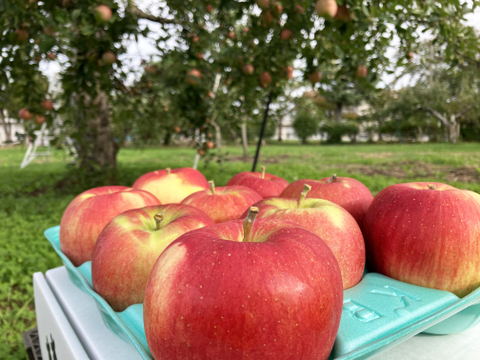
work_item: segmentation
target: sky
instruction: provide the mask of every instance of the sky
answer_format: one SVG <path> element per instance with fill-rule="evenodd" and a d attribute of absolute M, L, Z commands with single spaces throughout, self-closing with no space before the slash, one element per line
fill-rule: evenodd
<path fill-rule="evenodd" d="M 140 36 L 138 43 L 132 40 L 129 45 L 127 53 L 120 58 L 133 72 L 128 80 L 133 81 L 135 77 L 140 75 L 143 70 L 140 63 L 142 59 L 149 59 L 150 56 L 158 56 L 153 41 Z M 58 62 L 46 61 L 41 61 L 40 68 L 49 78 L 54 92 L 59 90 L 58 85 L 60 66 Z M 158 4 L 158 0 L 138 0 L 137 3 L 141 9 L 153 14 L 158 15 L 158 8 L 154 4 Z M 467 14 L 467 24 L 474 27 L 480 32 L 480 8 L 477 8 L 474 14 Z M 153 32 L 157 32 L 161 31 L 161 25 L 144 20 L 140 20 L 143 26 L 148 26 Z M 395 75 L 385 75 L 383 79 L 384 84 L 392 81 Z M 405 86 L 409 80 L 407 77 L 397 83 L 397 88 Z M 296 71 L 293 76 L 301 76 L 301 71 Z M 392 46 L 392 57 L 396 49 Z M 61 55 L 58 57 L 61 59 Z"/>

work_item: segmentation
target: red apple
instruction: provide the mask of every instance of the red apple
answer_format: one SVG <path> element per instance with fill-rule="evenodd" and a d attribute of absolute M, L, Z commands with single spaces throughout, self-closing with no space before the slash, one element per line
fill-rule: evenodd
<path fill-rule="evenodd" d="M 116 55 L 111 51 L 107 51 L 102 54 L 102 60 L 104 64 L 110 65 L 116 62 Z"/>
<path fill-rule="evenodd" d="M 27 109 L 23 108 L 21 110 L 20 108 L 18 115 L 21 119 L 26 120 L 30 120 L 32 118 L 32 114 Z"/>
<path fill-rule="evenodd" d="M 365 244 L 361 230 L 353 217 L 343 208 L 327 200 L 310 198 L 305 200 L 310 185 L 305 185 L 305 189 L 298 199 L 276 198 L 266 199 L 254 204 L 260 211 L 259 218 L 266 218 L 292 222 L 307 229 L 317 235 L 329 246 L 338 262 L 342 273 L 343 288 L 347 289 L 352 287 L 360 281 L 363 275 L 365 264 Z"/>
<path fill-rule="evenodd" d="M 45 121 L 45 116 L 37 114 L 36 114 L 34 119 L 35 123 L 40 125 L 44 123 Z"/>
<path fill-rule="evenodd" d="M 338 6 L 335 0 L 318 0 L 315 5 L 315 9 L 317 13 L 320 17 L 331 18 L 335 16 L 337 12 Z"/>
<path fill-rule="evenodd" d="M 366 67 L 364 66 L 358 66 L 356 72 L 356 76 L 359 78 L 365 78 L 367 75 L 368 71 Z"/>
<path fill-rule="evenodd" d="M 205 150 L 201 149 L 198 149 L 197 152 L 200 156 L 204 156 L 205 154 Z"/>
<path fill-rule="evenodd" d="M 295 9 L 298 14 L 302 15 L 304 14 L 304 10 L 302 6 L 303 5 L 298 4 L 296 6 L 295 4 Z"/>
<path fill-rule="evenodd" d="M 213 149 L 215 145 L 213 141 L 209 141 L 206 143 L 206 147 L 209 149 Z"/>
<path fill-rule="evenodd" d="M 305 184 L 311 185 L 312 189 L 308 193 L 308 198 L 315 198 L 328 200 L 342 207 L 350 213 L 355 219 L 360 227 L 363 228 L 363 224 L 366 213 L 370 205 L 373 200 L 373 196 L 368 188 L 360 182 L 354 179 L 346 177 L 337 177 L 335 174 L 331 177 L 318 180 L 312 180 L 308 179 L 295 181 L 291 184 L 281 193 L 280 197 L 287 198 L 298 198 L 302 192 Z"/>
<path fill-rule="evenodd" d="M 293 74 L 294 68 L 291 66 L 287 66 L 282 69 L 282 73 L 283 77 L 284 77 L 289 80 L 289 79 L 293 78 Z"/>
<path fill-rule="evenodd" d="M 235 38 L 235 33 L 231 31 L 229 32 L 228 32 L 227 36 L 232 40 L 236 39 Z"/>
<path fill-rule="evenodd" d="M 179 203 L 189 195 L 202 190 L 208 189 L 208 183 L 203 174 L 196 170 L 191 168 L 185 168 L 173 169 L 167 168 L 164 170 L 159 170 L 147 173 L 139 177 L 132 186 L 133 188 L 140 189 L 150 192 L 158 198 L 162 204 L 175 203 Z"/>
<path fill-rule="evenodd" d="M 412 52 L 408 52 L 407 55 L 407 59 L 410 61 L 412 61 L 414 57 L 414 53 Z"/>
<path fill-rule="evenodd" d="M 315 180 L 306 179 L 304 180 L 298 180 L 290 184 L 280 195 L 280 197 L 287 198 L 298 198 L 303 191 L 304 183 L 309 185 L 313 188 L 308 193 L 308 198 L 325 199 L 339 205 L 349 212 L 355 219 L 360 227 L 363 228 L 363 222 L 368 209 L 373 200 L 373 196 L 369 189 L 359 181 L 348 177 L 338 177 L 334 173 L 332 177 Z"/>
<path fill-rule="evenodd" d="M 56 55 L 53 53 L 47 53 L 46 56 L 49 60 L 53 60 L 52 61 L 56 59 Z"/>
<path fill-rule="evenodd" d="M 186 78 L 186 82 L 191 85 L 197 85 L 200 81 L 202 77 L 202 75 L 200 71 L 196 69 L 193 69 L 189 71 L 188 70 Z"/>
<path fill-rule="evenodd" d="M 213 181 L 208 181 L 210 189 L 197 192 L 192 194 L 183 200 L 182 203 L 196 207 L 205 212 L 215 223 L 219 223 L 240 218 L 241 215 L 253 204 L 263 199 L 256 191 L 244 186 L 228 186 L 215 188 Z"/>
<path fill-rule="evenodd" d="M 313 84 L 314 84 L 321 81 L 322 77 L 322 74 L 318 71 L 314 71 L 308 75 L 308 80 Z"/>
<path fill-rule="evenodd" d="M 253 224 L 254 217 L 250 215 L 243 230 L 240 219 L 192 231 L 180 237 L 167 248 L 158 259 L 148 280 L 145 295 L 144 309 L 145 331 L 148 344 L 154 358 L 169 360 L 180 359 L 257 359 L 326 360 L 331 352 L 338 329 L 342 311 L 343 301 L 342 284 L 338 265 L 330 250 L 319 238 L 312 233 L 288 223 L 268 220 L 258 220 Z"/>
<path fill-rule="evenodd" d="M 28 32 L 24 29 L 17 29 L 16 31 L 15 29 L 16 39 L 19 42 L 26 42 L 28 39 Z"/>
<path fill-rule="evenodd" d="M 274 16 L 279 16 L 281 14 L 283 10 L 283 6 L 282 6 L 276 1 L 272 4 L 271 11 Z"/>
<path fill-rule="evenodd" d="M 43 100 L 40 105 L 41 105 L 41 107 L 47 111 L 49 111 L 53 110 L 53 105 L 52 101 L 47 100 Z"/>
<path fill-rule="evenodd" d="M 147 280 L 155 262 L 165 248 L 178 237 L 191 230 L 214 224 L 212 220 L 199 209 L 187 205 L 175 204 L 169 204 L 129 210 L 115 217 L 104 229 L 99 236 L 94 248 L 92 263 L 92 279 L 94 290 L 104 298 L 115 311 L 124 311 L 128 306 L 138 303 L 142 303 Z"/>
<path fill-rule="evenodd" d="M 174 130 L 176 133 L 180 133 L 181 132 L 181 128 L 179 126 L 175 126 L 174 129 Z"/>
<path fill-rule="evenodd" d="M 62 217 L 60 227 L 60 245 L 63 252 L 72 262 L 75 266 L 79 266 L 85 262 L 91 260 L 95 244 L 99 235 L 104 228 L 114 217 L 123 212 L 132 209 L 161 204 L 152 194 L 145 191 L 122 186 L 105 186 L 88 190 L 75 197 L 66 209 Z"/>
<path fill-rule="evenodd" d="M 210 13 L 212 12 L 213 8 L 211 4 L 207 4 L 205 7 L 205 10 Z"/>
<path fill-rule="evenodd" d="M 251 64 L 247 64 L 243 66 L 242 69 L 243 74 L 248 75 L 252 75 L 254 72 L 254 68 Z"/>
<path fill-rule="evenodd" d="M 270 74 L 268 74 L 270 73 L 266 71 L 262 73 L 259 78 L 260 86 L 264 88 L 265 88 L 271 83 L 272 79 Z"/>
<path fill-rule="evenodd" d="M 260 15 L 261 20 L 263 25 L 267 25 L 273 22 L 274 18 L 270 10 L 264 10 Z"/>
<path fill-rule="evenodd" d="M 269 5 L 270 1 L 268 0 L 255 0 L 255 2 L 261 9 L 265 9 L 269 7 Z"/>
<path fill-rule="evenodd" d="M 340 7 L 339 5 L 336 13 L 334 17 L 337 21 L 338 20 L 345 22 L 348 22 L 354 19 L 354 14 L 350 12 L 349 8 L 347 6 L 341 5 Z"/>
<path fill-rule="evenodd" d="M 100 5 L 95 8 L 95 17 L 98 21 L 103 22 L 109 22 L 112 16 L 112 12 L 111 8 L 105 5 Z"/>
<path fill-rule="evenodd" d="M 382 190 L 374 199 L 365 218 L 364 228 L 369 270 L 377 272 L 401 281 L 420 286 L 449 291 L 460 297 L 465 296 L 480 286 L 480 196 L 474 192 L 457 189 L 451 186 L 439 183 L 423 183 L 419 182 L 393 185 Z"/>
<path fill-rule="evenodd" d="M 202 53 L 198 53 L 197 56 L 198 59 L 203 60 L 204 58 L 204 54 Z"/>
<path fill-rule="evenodd" d="M 274 175 L 265 172 L 265 167 L 261 167 L 262 172 L 243 172 L 239 173 L 234 176 L 228 181 L 227 186 L 237 185 L 249 187 L 261 195 L 263 198 L 278 197 L 283 190 L 287 187 L 289 183 L 284 179 Z"/>
<path fill-rule="evenodd" d="M 292 31 L 288 29 L 282 29 L 280 33 L 280 37 L 282 41 L 285 41 L 290 39 L 292 35 Z"/>

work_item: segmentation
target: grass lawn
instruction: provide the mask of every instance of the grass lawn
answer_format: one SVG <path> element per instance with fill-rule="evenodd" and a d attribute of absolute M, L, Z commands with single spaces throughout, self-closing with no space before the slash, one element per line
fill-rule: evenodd
<path fill-rule="evenodd" d="M 37 160 L 22 170 L 18 168 L 26 149 L 0 149 L 0 359 L 25 359 L 26 355 L 21 338 L 23 332 L 35 326 L 32 279 L 32 273 L 62 265 L 60 261 L 43 236 L 43 230 L 59 224 L 63 211 L 71 200 L 84 189 L 59 187 L 55 185 L 70 171 L 67 167 L 68 161 L 61 151 L 56 152 L 49 162 Z M 263 147 L 259 164 L 267 166 L 267 171 L 291 181 L 304 178 L 321 178 L 334 174 L 353 177 L 361 181 L 375 194 L 385 187 L 398 182 L 427 181 L 444 182 L 460 188 L 473 190 L 480 193 L 480 144 L 462 144 L 456 145 L 440 144 L 329 146 L 281 144 Z M 151 149 L 122 149 L 118 159 L 118 184 L 130 185 L 143 173 L 161 168 L 192 166 L 194 154 L 193 149 L 177 148 L 155 148 Z M 214 179 L 217 186 L 222 186 L 237 172 L 251 170 L 251 163 L 241 162 L 241 148 L 229 147 L 220 151 L 216 150 L 220 162 L 200 163 L 199 168 L 208 179 Z M 255 151 L 253 147 L 248 150 L 253 155 Z"/>

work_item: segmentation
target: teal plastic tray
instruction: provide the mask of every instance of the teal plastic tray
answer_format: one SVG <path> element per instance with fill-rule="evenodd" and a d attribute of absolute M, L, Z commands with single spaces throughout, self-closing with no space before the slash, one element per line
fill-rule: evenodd
<path fill-rule="evenodd" d="M 400 282 L 376 273 L 367 273 L 356 287 L 344 291 L 344 303 L 340 327 L 330 359 L 345 360 L 357 360 L 364 359 L 381 352 L 421 332 L 433 334 L 447 334 L 456 333 L 469 329 L 480 322 L 480 288 L 461 299 L 449 292 L 420 287 Z M 59 225 L 46 230 L 44 234 L 64 263 L 71 281 L 84 292 L 91 295 L 95 301 L 105 324 L 108 328 L 125 341 L 133 344 L 144 359 L 152 359 L 146 340 L 143 322 L 143 304 L 132 305 L 122 312 L 115 312 L 102 297 L 93 290 L 91 275 L 91 262 L 87 262 L 76 268 L 59 248 Z"/>

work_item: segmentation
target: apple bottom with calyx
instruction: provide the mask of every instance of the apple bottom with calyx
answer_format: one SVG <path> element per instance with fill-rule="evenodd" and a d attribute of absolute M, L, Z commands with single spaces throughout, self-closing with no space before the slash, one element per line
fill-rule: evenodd
<path fill-rule="evenodd" d="M 254 223 L 255 208 L 244 221 L 235 220 L 192 231 L 180 237 L 165 250 L 157 261 L 147 283 L 144 304 L 144 318 L 147 341 L 154 358 L 167 360 L 182 359 L 271 359 L 311 360 L 327 359 L 332 349 L 339 325 L 342 309 L 343 295 L 340 269 L 330 249 L 315 235 L 304 229 L 282 221 L 259 220 Z"/>
<path fill-rule="evenodd" d="M 92 279 L 94 290 L 106 300 L 115 311 L 124 311 L 128 306 L 138 303 L 142 303 L 146 284 L 152 268 L 158 257 L 166 247 L 178 237 L 191 230 L 215 224 L 203 211 L 190 206 L 178 204 L 168 204 L 131 210 L 125 212 L 117 216 L 107 225 L 98 238 L 93 254 L 92 265 Z"/>
<path fill-rule="evenodd" d="M 465 296 L 480 286 L 480 195 L 471 191 L 457 189 L 446 184 L 417 182 L 389 186 L 380 192 L 375 198 L 367 212 L 364 225 L 364 230 L 367 253 L 367 264 L 370 271 L 374 271 L 404 282 L 425 287 L 449 291 L 460 297 Z"/>

